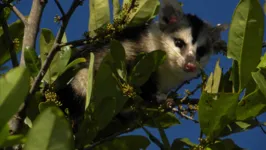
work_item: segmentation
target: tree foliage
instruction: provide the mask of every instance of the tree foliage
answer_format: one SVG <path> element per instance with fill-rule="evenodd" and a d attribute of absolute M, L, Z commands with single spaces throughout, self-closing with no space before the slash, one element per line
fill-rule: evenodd
<path fill-rule="evenodd" d="M 30 24 L 31 16 L 25 18 L 19 13 L 12 1 L 2 0 L 0 4 L 1 21 L 0 38 L 0 148 L 22 145 L 27 150 L 38 149 L 146 149 L 152 142 L 162 149 L 242 149 L 230 139 L 224 139 L 223 137 L 252 129 L 264 125 L 255 118 L 266 112 L 266 55 L 262 56 L 264 28 L 264 19 L 263 8 L 258 0 L 240 0 L 233 13 L 228 37 L 227 58 L 233 60 L 233 64 L 227 72 L 223 72 L 218 61 L 214 70 L 208 77 L 203 71 L 202 76 L 202 83 L 196 89 L 202 89 L 202 95 L 195 101 L 188 97 L 196 91 L 188 91 L 186 96 L 180 98 L 177 93 L 178 89 L 173 93 L 169 95 L 173 98 L 176 105 L 170 108 L 166 105 L 154 106 L 143 106 L 143 100 L 140 96 L 140 86 L 146 82 L 154 71 L 163 63 L 166 57 L 165 52 L 158 50 L 148 53 L 139 54 L 131 70 L 126 70 L 125 51 L 122 45 L 114 39 L 127 27 L 138 26 L 150 21 L 158 14 L 159 0 L 125 0 L 121 5 L 118 0 L 113 0 L 111 5 L 108 1 L 90 0 L 89 5 L 90 11 L 88 32 L 86 32 L 84 39 L 73 41 L 67 41 L 67 35 L 65 31 L 68 22 L 73 12 L 81 5 L 84 0 L 75 0 L 66 13 L 57 0 L 55 1 L 62 15 L 54 18 L 56 22 L 61 23 L 61 27 L 56 37 L 50 29 L 40 29 L 40 39 L 32 39 L 33 44 L 38 40 L 40 53 L 38 54 L 35 46 L 23 45 L 31 36 L 23 30 L 36 24 Z M 76 52 L 76 48 L 85 44 L 95 46 L 111 42 L 110 51 L 103 59 L 98 72 L 94 75 L 93 69 L 94 53 L 90 53 L 86 98 L 84 108 L 80 108 L 84 113 L 83 120 L 77 116 L 74 120 L 69 111 L 71 108 L 64 108 L 64 101 L 58 97 L 57 92 L 66 86 L 76 72 L 79 64 L 85 62 L 86 58 L 78 58 L 72 61 L 71 56 Z M 201 133 L 199 144 L 190 142 L 188 138 L 176 138 L 173 143 L 170 143 L 164 130 L 178 124 L 182 124 L 178 116 L 188 119 L 200 125 Z M 136 113 L 131 121 L 122 122 L 116 118 L 117 114 L 129 111 Z M 21 52 L 24 62 L 18 66 L 13 63 L 13 68 L 5 67 L 7 61 L 16 62 L 17 56 L 11 54 Z M 134 135 L 122 135 L 141 127 L 148 136 Z M 20 19 L 8 25 L 7 21 L 12 10 Z M 146 127 L 158 128 L 160 139 L 154 136 Z M 36 4 L 41 12 L 45 7 L 47 0 Z M 32 31 L 38 33 L 38 30 L 32 27 Z M 198 115 L 198 122 L 192 115 Z M 113 12 L 108 11 L 112 8 Z"/>

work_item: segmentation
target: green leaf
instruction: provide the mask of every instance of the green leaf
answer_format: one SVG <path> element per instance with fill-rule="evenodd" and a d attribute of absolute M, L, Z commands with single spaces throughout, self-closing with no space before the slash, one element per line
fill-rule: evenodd
<path fill-rule="evenodd" d="M 218 93 L 219 91 L 220 83 L 222 76 L 222 70 L 219 65 L 220 61 L 219 59 L 216 63 L 216 64 L 214 72 L 215 73 L 211 73 L 209 78 L 208 79 L 205 89 L 208 93 Z"/>
<path fill-rule="evenodd" d="M 228 71 L 222 76 L 220 84 L 219 91 L 225 93 L 232 93 L 233 91 L 233 85 L 232 81 L 230 81 L 231 72 L 232 68 L 230 68 L 229 71 Z"/>
<path fill-rule="evenodd" d="M 85 63 L 86 61 L 86 59 L 84 58 L 78 58 L 74 60 L 65 67 L 64 71 L 63 71 L 59 74 L 61 75 L 67 71 L 68 70 L 75 67 L 77 64 L 81 63 Z"/>
<path fill-rule="evenodd" d="M 239 89 L 242 90 L 247 84 L 251 77 L 251 73 L 256 67 L 260 58 L 264 31 L 264 17 L 262 9 L 260 4 L 258 0 L 241 0 L 235 10 L 230 28 L 228 40 L 228 48 L 227 55 L 228 57 L 238 61 L 239 65 L 239 74 L 240 82 Z"/>
<path fill-rule="evenodd" d="M 234 82 L 233 83 L 233 92 L 236 93 L 234 92 L 239 92 L 240 81 L 238 80 L 240 79 L 238 69 L 239 71 L 239 67 L 238 63 L 239 64 L 238 62 L 234 60 L 233 62 L 231 75 L 230 77 L 230 81 Z"/>
<path fill-rule="evenodd" d="M 133 68 L 130 76 L 130 80 L 132 84 L 136 86 L 140 86 L 144 84 L 149 78 L 154 71 L 163 63 L 166 57 L 165 54 L 165 52 L 160 50 L 156 50 L 149 53 L 144 56 L 140 60 Z"/>
<path fill-rule="evenodd" d="M 99 109 L 96 109 L 95 114 L 95 118 L 98 124 L 100 130 L 105 128 L 112 119 L 116 112 L 116 104 L 117 100 L 114 98 L 110 98 L 106 97 L 108 98 L 104 98 L 101 103 Z"/>
<path fill-rule="evenodd" d="M 165 129 L 175 125 L 180 124 L 180 122 L 176 116 L 174 114 L 170 112 L 164 113 L 166 112 L 160 112 L 156 109 L 149 109 L 149 110 L 144 112 L 147 114 L 149 114 L 147 115 L 153 117 L 155 118 L 154 119 L 161 127 Z M 156 124 L 155 126 L 152 120 L 148 120 L 150 121 L 145 122 L 145 126 L 147 126 L 157 128 Z M 155 117 L 153 116 L 157 116 Z"/>
<path fill-rule="evenodd" d="M 253 128 L 257 127 L 260 124 L 257 121 L 253 119 L 248 119 L 250 120 L 241 121 L 237 121 L 230 124 L 221 132 L 221 137 L 224 137 L 232 134 L 246 131 Z"/>
<path fill-rule="evenodd" d="M 265 52 L 264 56 L 261 57 L 261 60 L 257 67 L 258 69 L 263 68 L 265 68 L 266 66 L 266 54 Z"/>
<path fill-rule="evenodd" d="M 237 116 L 237 120 L 244 120 L 255 117 L 261 114 L 266 111 L 266 101 L 265 97 L 262 92 L 258 89 L 243 98 L 239 103 L 236 112 Z"/>
<path fill-rule="evenodd" d="M 11 9 L 8 7 L 4 7 L 3 10 L 1 5 L 1 9 L 2 9 L 0 13 L 0 26 L 1 26 L 3 22 L 1 21 L 7 21 L 10 16 L 11 12 Z"/>
<path fill-rule="evenodd" d="M 89 19 L 89 30 L 92 34 L 93 36 L 93 31 L 101 27 L 105 24 L 110 22 L 110 17 L 109 2 L 105 0 L 90 0 L 89 5 L 90 16 Z"/>
<path fill-rule="evenodd" d="M 15 40 L 17 37 L 19 44 L 18 42 L 18 47 L 15 49 L 17 53 L 18 52 L 21 51 L 22 47 L 22 41 L 24 33 L 24 24 L 19 20 L 17 20 L 17 21 L 9 25 L 8 31 L 10 36 L 12 40 Z M 8 49 L 8 45 L 6 44 L 5 43 L 5 36 L 3 35 L 3 31 L 1 27 L 0 30 L 0 46 L 1 44 L 0 51 L 0 65 L 4 64 L 6 62 L 10 59 L 10 54 Z"/>
<path fill-rule="evenodd" d="M 235 110 L 237 106 L 238 100 L 239 95 L 237 94 L 230 93 L 210 94 L 203 92 L 200 99 L 199 104 L 199 120 L 201 129 L 204 134 L 205 134 L 212 140 L 220 135 L 222 130 L 230 123 L 235 120 L 236 117 Z"/>
<path fill-rule="evenodd" d="M 59 109 L 55 107 L 50 107 L 43 111 L 35 121 L 33 127 L 29 132 L 25 146 L 25 150 L 60 150 L 64 149 L 65 150 L 73 150 L 74 148 L 73 136 L 71 130 L 71 128 L 64 115 L 62 111 Z"/>
<path fill-rule="evenodd" d="M 229 150 L 242 150 L 242 148 L 241 148 L 235 144 L 233 140 L 229 139 L 225 139 L 220 141 L 215 141 L 215 143 L 213 144 L 208 145 L 208 148 L 206 149 L 217 150 L 226 150 L 224 149 Z"/>
<path fill-rule="evenodd" d="M 29 88 L 30 76 L 28 71 L 23 67 L 18 67 L 11 70 L 5 75 L 1 77 L 0 78 L 0 106 L 0 130 L 2 129 L 12 116 L 13 115 L 17 112 L 20 106 L 24 101 L 28 93 Z"/>
<path fill-rule="evenodd" d="M 94 150 L 116 150 L 114 149 L 121 150 L 129 150 L 146 149 L 150 144 L 150 142 L 146 137 L 137 135 L 133 135 L 129 136 L 122 136 L 118 137 L 111 141 L 108 141 L 94 148 Z"/>
<path fill-rule="evenodd" d="M 47 102 L 40 102 L 38 106 L 39 110 L 39 112 L 43 112 L 45 110 L 50 107 L 56 107 L 56 104 L 54 102 L 50 101 L 45 101 Z"/>
<path fill-rule="evenodd" d="M 119 77 L 125 81 L 126 81 L 127 75 L 126 69 L 125 56 L 125 51 L 123 46 L 119 41 L 113 40 L 111 43 L 110 50 L 111 48 L 110 52 L 115 64 L 115 68 Z"/>
<path fill-rule="evenodd" d="M 138 8 L 137 6 L 136 11 L 131 12 L 129 15 L 129 19 L 127 20 L 129 24 L 128 26 L 137 26 L 143 24 L 148 21 L 154 18 L 158 12 L 159 8 L 158 10 L 160 4 L 159 0 L 137 0 Z"/>
<path fill-rule="evenodd" d="M 25 63 L 31 74 L 31 76 L 35 77 L 38 74 L 41 67 L 41 63 L 40 60 L 37 55 L 36 51 L 32 48 L 26 47 L 24 51 L 24 55 Z"/>
<path fill-rule="evenodd" d="M 26 141 L 26 137 L 25 139 L 24 135 L 11 135 L 7 137 L 3 143 L 0 143 L 1 147 L 9 147 L 20 144 L 24 144 Z"/>
<path fill-rule="evenodd" d="M 181 150 L 185 148 L 183 147 L 187 147 L 191 148 L 197 145 L 193 143 L 187 138 L 178 138 L 174 140 L 171 146 L 171 150 Z"/>
<path fill-rule="evenodd" d="M 9 135 L 9 127 L 7 123 L 1 130 L 0 128 L 0 148 L 2 147 L 4 146 L 2 146 L 5 141 Z"/>
<path fill-rule="evenodd" d="M 264 94 L 264 95 L 266 99 L 266 81 L 265 76 L 261 73 L 261 69 L 260 71 L 254 72 L 252 72 L 252 76 L 258 87 L 263 94 Z"/>
<path fill-rule="evenodd" d="M 44 80 L 50 84 L 54 82 L 57 78 L 65 69 L 65 67 L 66 67 L 71 55 L 71 49 L 69 46 L 65 46 L 61 48 L 61 49 L 55 56 L 52 61 L 50 66 L 45 76 L 44 75 Z M 51 30 L 47 29 L 43 29 L 41 30 L 40 41 L 40 52 L 42 63 L 43 66 L 44 62 L 47 58 L 47 56 L 51 50 L 55 39 L 53 34 Z M 62 41 L 63 43 L 67 42 L 66 35 L 64 34 Z"/>
<path fill-rule="evenodd" d="M 90 53 L 90 62 L 88 72 L 88 79 L 87 83 L 88 81 L 87 90 L 86 96 L 85 107 L 85 111 L 88 107 L 91 99 L 92 94 L 93 78 L 94 67 L 93 69 L 94 63 L 94 54 L 92 53 Z"/>
<path fill-rule="evenodd" d="M 118 15 L 120 11 L 120 4 L 119 0 L 112 0 L 112 5 L 113 3 L 112 7 L 113 5 L 113 18 L 116 18 L 117 14 Z"/>

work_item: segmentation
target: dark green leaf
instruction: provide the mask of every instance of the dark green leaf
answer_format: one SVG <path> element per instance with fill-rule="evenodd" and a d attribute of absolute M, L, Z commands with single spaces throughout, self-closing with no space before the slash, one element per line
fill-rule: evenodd
<path fill-rule="evenodd" d="M 168 128 L 175 125 L 180 124 L 180 122 L 174 114 L 170 112 L 164 113 L 166 112 L 160 112 L 156 109 L 149 109 L 149 111 L 145 111 L 149 116 L 154 117 L 154 120 L 163 128 Z M 152 127 L 157 128 L 154 124 L 152 120 L 150 120 L 144 123 L 146 124 L 144 125 Z"/>
<path fill-rule="evenodd" d="M 150 144 L 149 140 L 145 137 L 143 136 L 133 135 L 131 136 L 124 136 L 118 137 L 111 141 L 106 142 L 94 148 L 94 150 L 116 150 L 114 149 L 121 150 L 133 150 L 142 149 L 146 149 Z"/>
<path fill-rule="evenodd" d="M 22 40 L 24 33 L 24 24 L 19 20 L 9 25 L 9 34 L 12 40 L 15 40 L 17 37 L 18 43 L 18 47 L 15 49 L 17 53 L 18 52 L 22 49 Z M 5 44 L 5 37 L 1 28 L 0 29 L 0 43 L 1 47 L 0 48 L 0 65 L 4 64 L 6 62 L 10 59 L 10 54 L 8 50 L 8 44 Z"/>
<path fill-rule="evenodd" d="M 140 86 L 146 82 L 154 71 L 164 62 L 166 55 L 165 57 L 165 52 L 160 50 L 155 50 L 157 51 L 153 51 L 147 54 L 143 57 L 142 58 L 133 68 L 130 76 L 131 82 L 132 84 L 136 86 Z"/>
<path fill-rule="evenodd" d="M 92 93 L 93 83 L 93 79 L 94 67 L 93 69 L 94 65 L 94 54 L 92 53 L 90 53 L 90 62 L 88 72 L 88 79 L 87 83 L 88 81 L 87 90 L 86 98 L 85 107 L 85 111 L 88 107 L 91 99 Z"/>
<path fill-rule="evenodd" d="M 37 55 L 36 51 L 32 48 L 26 47 L 24 51 L 24 55 L 25 63 L 31 74 L 31 76 L 35 77 L 38 74 L 41 67 L 41 63 L 40 60 Z"/>
<path fill-rule="evenodd" d="M 231 80 L 230 82 L 231 70 L 233 69 L 231 69 L 228 71 L 222 76 L 220 84 L 220 88 L 219 91 L 225 93 L 232 93 L 233 91 L 233 84 Z"/>
<path fill-rule="evenodd" d="M 197 145 L 193 143 L 187 138 L 178 138 L 174 140 L 171 147 L 171 150 L 181 150 L 185 148 L 186 147 L 192 148 L 193 147 Z"/>
<path fill-rule="evenodd" d="M 105 0 L 90 0 L 89 5 L 90 9 L 89 26 L 89 30 L 92 34 L 93 32 L 93 31 L 101 27 L 105 24 L 110 22 L 110 17 L 109 2 Z"/>
<path fill-rule="evenodd" d="M 257 127 L 259 124 L 256 120 L 252 119 L 248 119 L 250 120 L 241 121 L 237 121 L 232 123 L 227 126 L 226 127 L 221 133 L 221 135 L 222 137 L 230 135 L 234 133 L 237 133 L 246 131 L 253 128 Z"/>
<path fill-rule="evenodd" d="M 33 127 L 29 132 L 25 146 L 25 150 L 37 150 L 35 149 L 42 150 L 72 150 L 74 149 L 73 145 L 74 142 L 73 137 L 70 126 L 61 110 L 55 107 L 50 107 L 43 111 L 40 115 L 35 121 Z"/>
<path fill-rule="evenodd" d="M 125 55 L 125 51 L 123 46 L 119 41 L 113 40 L 110 47 L 111 51 L 110 52 L 115 64 L 115 68 L 119 77 L 125 81 L 126 81 L 127 74 L 126 70 Z"/>
<path fill-rule="evenodd" d="M 111 121 L 114 116 L 116 112 L 116 106 L 117 100 L 114 98 L 108 98 L 108 97 L 103 99 L 100 105 L 100 108 L 98 109 L 96 109 L 95 114 L 95 118 L 98 124 L 100 130 L 106 127 L 110 121 Z"/>
<path fill-rule="evenodd" d="M 266 101 L 265 97 L 262 92 L 258 89 L 243 98 L 239 103 L 236 112 L 237 116 L 237 120 L 244 120 L 255 117 L 266 111 Z"/>
<path fill-rule="evenodd" d="M 234 59 L 238 61 L 239 65 L 239 74 L 240 82 L 239 89 L 242 90 L 246 85 L 249 81 L 251 77 L 251 72 L 255 69 L 258 64 L 261 54 L 261 50 L 263 38 L 264 30 L 264 17 L 262 9 L 260 4 L 258 0 L 241 0 L 238 5 L 234 13 L 229 33 L 228 46 L 227 56 Z"/>
<path fill-rule="evenodd" d="M 236 117 L 235 112 L 235 108 L 236 110 L 239 95 L 237 94 L 233 94 L 229 93 L 229 94 L 224 93 L 218 94 L 209 94 L 205 92 L 203 92 L 200 99 L 199 104 L 199 120 L 201 129 L 203 133 L 204 133 L 212 140 L 220 135 L 222 130 L 230 123 L 235 120 Z"/>
<path fill-rule="evenodd" d="M 2 129 L 12 116 L 13 115 L 17 112 L 20 106 L 24 101 L 28 93 L 29 88 L 30 76 L 28 71 L 23 67 L 18 67 L 11 70 L 5 75 L 0 77 L 0 105 L 0 130 Z"/>
<path fill-rule="evenodd" d="M 205 149 L 218 150 L 226 150 L 224 149 L 229 150 L 242 150 L 242 148 L 241 148 L 234 143 L 235 142 L 230 139 L 225 139 L 221 141 L 217 141 L 213 144 L 211 144 Z"/>
<path fill-rule="evenodd" d="M 10 16 L 11 12 L 11 9 L 9 7 L 5 7 L 2 9 L 3 6 L 1 6 L 0 10 L 1 8 L 0 17 L 0 27 L 2 25 L 2 21 L 7 21 Z"/>

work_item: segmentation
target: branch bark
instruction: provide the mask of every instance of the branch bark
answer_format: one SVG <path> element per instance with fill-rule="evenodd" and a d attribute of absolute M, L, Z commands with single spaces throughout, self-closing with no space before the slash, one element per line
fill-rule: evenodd
<path fill-rule="evenodd" d="M 24 56 L 24 51 L 26 47 L 30 47 L 35 49 L 36 47 L 36 39 L 39 31 L 39 27 L 43 12 L 44 9 L 46 5 L 47 1 L 48 0 L 33 0 L 31 9 L 27 23 L 25 25 L 23 41 L 21 57 L 20 61 L 20 65 L 25 65 Z"/>

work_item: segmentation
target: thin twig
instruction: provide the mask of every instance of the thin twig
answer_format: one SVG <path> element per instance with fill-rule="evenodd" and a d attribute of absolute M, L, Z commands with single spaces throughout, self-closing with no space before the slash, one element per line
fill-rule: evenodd
<path fill-rule="evenodd" d="M 258 119 L 257 118 L 256 116 L 255 119 L 260 125 L 259 125 L 264 134 L 266 134 L 266 132 L 262 125 L 260 123 Z"/>
<path fill-rule="evenodd" d="M 196 123 L 198 123 L 200 122 L 196 120 L 192 117 L 187 115 L 181 111 L 176 108 L 172 108 L 172 111 L 187 119 L 192 121 Z"/>
<path fill-rule="evenodd" d="M 63 16 L 65 16 L 65 13 L 59 1 L 58 0 L 54 0 L 56 4 L 62 15 Z"/>
<path fill-rule="evenodd" d="M 23 14 L 16 8 L 17 7 L 12 4 L 9 5 L 10 8 L 15 14 L 24 24 L 25 25 L 27 25 L 28 24 L 27 20 Z"/>
<path fill-rule="evenodd" d="M 158 139 L 153 135 L 152 134 L 152 133 L 147 130 L 149 129 L 146 129 L 143 125 L 142 128 L 148 136 L 150 140 L 160 148 L 160 149 L 164 149 L 164 145 L 161 143 L 159 139 Z"/>

